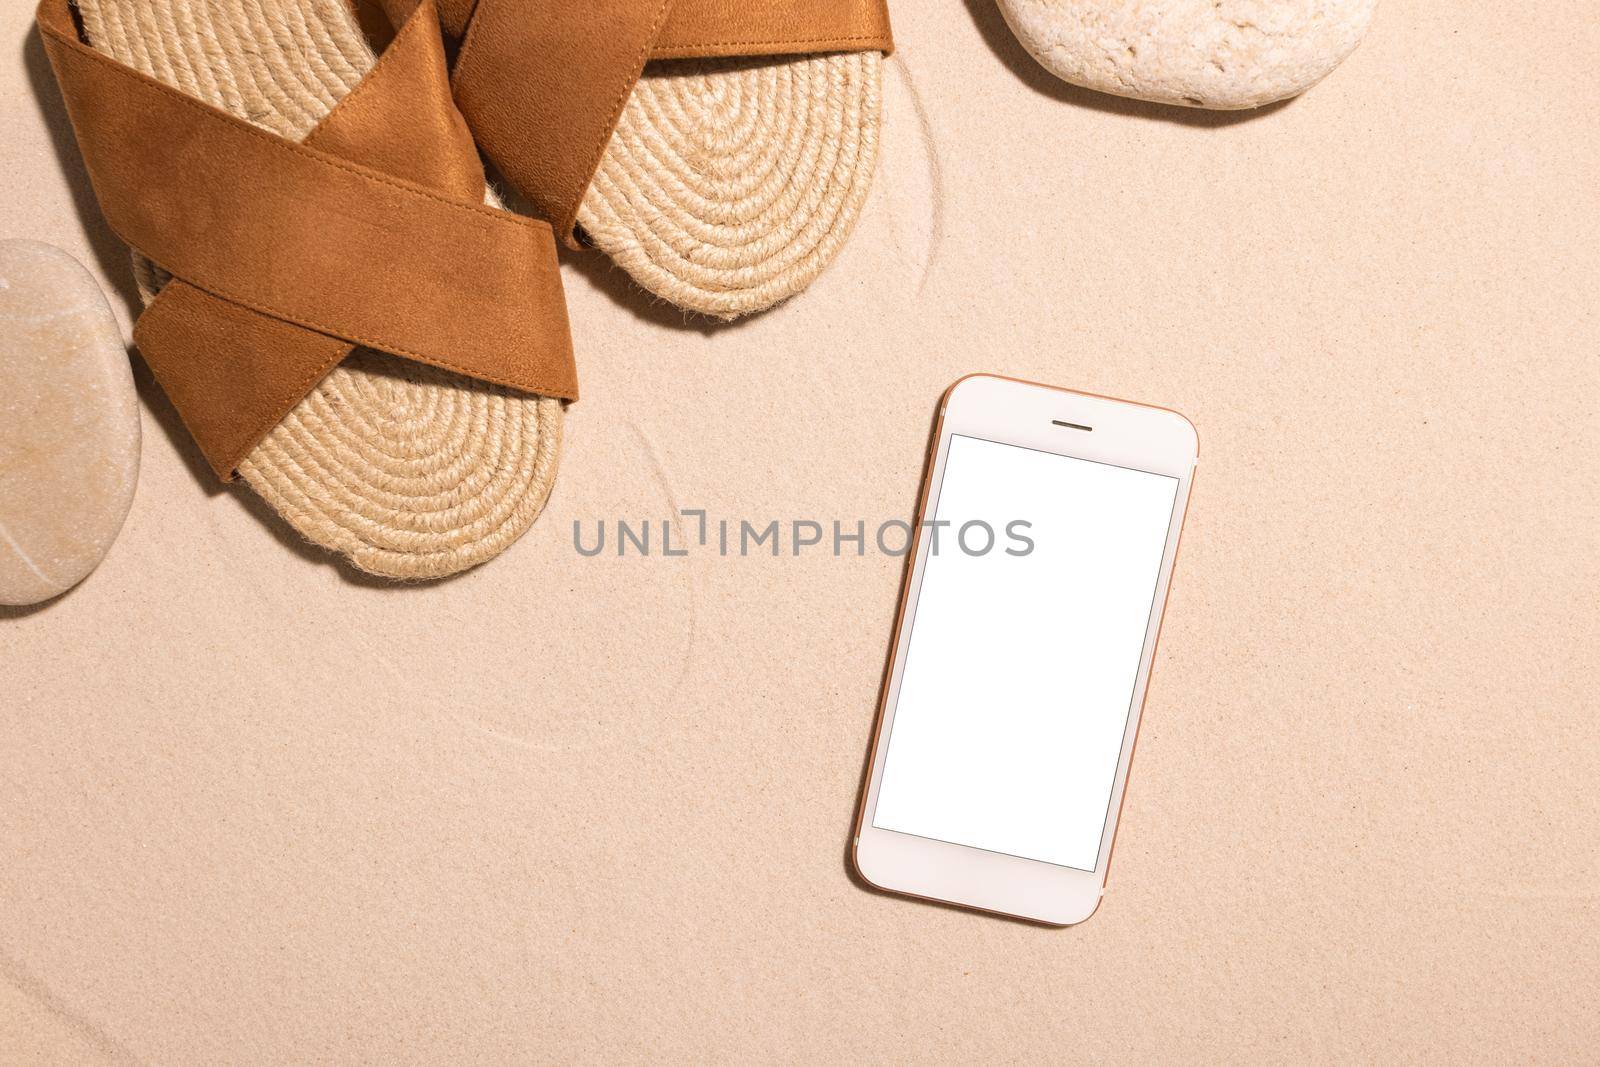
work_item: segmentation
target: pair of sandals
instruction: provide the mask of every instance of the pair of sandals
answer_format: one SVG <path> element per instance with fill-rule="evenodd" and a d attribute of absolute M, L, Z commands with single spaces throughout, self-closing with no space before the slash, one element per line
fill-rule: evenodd
<path fill-rule="evenodd" d="M 145 306 L 134 340 L 217 475 L 241 478 L 304 536 L 374 575 L 414 579 L 445 577 L 494 557 L 525 531 L 544 507 L 558 464 L 564 403 L 578 396 L 555 242 L 599 248 L 650 291 L 690 311 L 728 318 L 769 307 L 804 288 L 835 255 L 857 217 L 875 166 L 882 58 L 892 48 L 884 0 L 381 0 L 373 11 L 346 0 L 41 0 L 37 20 L 104 215 L 131 249 Z M 533 217 L 507 212 L 486 185 L 479 150 L 525 200 Z M 369 41 L 393 33 L 380 55 Z"/>

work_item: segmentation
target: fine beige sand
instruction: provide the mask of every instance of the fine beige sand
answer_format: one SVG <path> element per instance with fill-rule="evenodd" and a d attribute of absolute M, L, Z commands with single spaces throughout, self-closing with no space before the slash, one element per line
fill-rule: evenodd
<path fill-rule="evenodd" d="M 0 612 L 0 1063 L 417 1062 L 1584 1061 L 1600 1042 L 1600 741 L 1595 634 L 1600 628 L 1600 301 L 1599 32 L 1587 1 L 1518 7 L 1384 0 L 1364 45 L 1314 93 L 1268 111 L 1219 116 L 1109 99 L 1061 85 L 1022 52 L 990 0 L 900 7 L 879 178 L 848 247 L 808 292 L 772 312 L 721 328 L 650 302 L 597 254 L 566 266 L 585 399 L 571 411 L 563 470 L 540 523 L 498 561 L 443 584 L 401 589 L 363 579 L 304 549 L 247 493 L 219 490 L 142 365 L 143 477 L 122 538 L 87 582 L 44 607 Z M 910 515 L 937 395 L 956 376 L 981 369 L 1177 407 L 1200 427 L 1203 454 L 1105 904 L 1088 924 L 1062 932 L 881 896 L 852 880 L 845 854 L 902 567 L 893 557 L 580 557 L 572 526 L 704 507 L 712 519 L 881 521 Z M 59 243 L 97 270 L 126 326 L 133 295 L 124 253 L 96 215 L 24 0 L 0 0 L 0 235 Z"/>

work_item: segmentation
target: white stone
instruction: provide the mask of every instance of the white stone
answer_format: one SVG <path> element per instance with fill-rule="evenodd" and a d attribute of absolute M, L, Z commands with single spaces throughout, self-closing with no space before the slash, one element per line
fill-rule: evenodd
<path fill-rule="evenodd" d="M 1015 35 L 1041 65 L 1067 82 L 1111 94 L 1171 104 L 1214 109 L 1247 109 L 1297 95 L 1321 80 L 1358 46 L 1371 20 L 1376 0 L 997 0 Z"/>
<path fill-rule="evenodd" d="M 140 447 L 139 408 L 121 330 L 94 277 L 69 254 L 50 245 L 24 240 L 0 240 L 0 605 L 27 605 L 59 595 L 86 577 L 103 559 L 123 525 L 137 482 Z"/>

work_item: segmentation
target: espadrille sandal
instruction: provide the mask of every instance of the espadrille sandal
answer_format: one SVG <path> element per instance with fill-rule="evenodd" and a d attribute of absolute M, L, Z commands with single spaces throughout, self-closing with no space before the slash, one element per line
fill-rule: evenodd
<path fill-rule="evenodd" d="M 344 0 L 43 0 L 36 15 L 95 189 L 110 226 L 131 248 L 146 304 L 134 340 L 215 472 L 226 480 L 238 474 L 303 535 L 373 574 L 426 579 L 460 571 L 498 554 L 535 520 L 550 490 L 558 458 L 563 400 L 576 397 L 576 378 L 552 232 L 546 224 L 487 206 L 481 162 L 451 97 L 436 10 L 426 0 L 376 59 Z"/>
<path fill-rule="evenodd" d="M 692 311 L 728 319 L 768 307 L 804 289 L 837 254 L 860 212 L 874 171 L 878 144 L 882 59 L 893 47 L 885 0 L 439 0 L 447 35 L 463 42 L 453 72 L 456 100 L 486 156 L 564 240 L 599 247 L 648 291 Z M 393 14 L 407 13 L 416 0 L 381 0 Z"/>

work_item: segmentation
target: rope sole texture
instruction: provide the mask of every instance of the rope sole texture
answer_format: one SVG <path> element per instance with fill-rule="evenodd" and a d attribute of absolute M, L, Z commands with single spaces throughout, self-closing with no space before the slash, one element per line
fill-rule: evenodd
<path fill-rule="evenodd" d="M 833 259 L 852 230 L 869 189 L 877 159 L 881 111 L 882 54 L 867 52 L 805 56 L 789 59 L 712 59 L 659 61 L 649 64 L 631 95 L 578 212 L 578 222 L 588 238 L 649 291 L 687 310 L 727 320 L 765 309 L 805 289 Z"/>
<path fill-rule="evenodd" d="M 359 570 L 394 579 L 434 579 L 464 570 L 498 555 L 533 524 L 548 497 L 559 461 L 563 405 L 556 399 L 526 395 L 367 349 L 358 349 L 319 383 L 238 465 L 239 476 L 304 538 L 345 557 Z M 301 140 L 358 82 L 376 61 L 345 0 L 76 0 L 87 42 L 122 63 L 285 138 Z M 147 303 L 165 281 L 161 272 L 135 251 L 135 274 Z"/>

